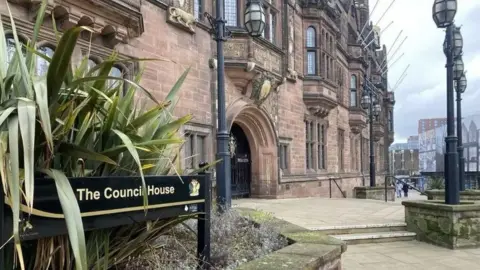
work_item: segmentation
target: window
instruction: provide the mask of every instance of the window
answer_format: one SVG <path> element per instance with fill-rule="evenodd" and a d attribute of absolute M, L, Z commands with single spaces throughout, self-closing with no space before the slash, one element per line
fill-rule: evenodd
<path fill-rule="evenodd" d="M 16 50 L 14 37 L 12 35 L 8 35 L 6 36 L 7 54 L 7 64 L 11 64 L 9 63 L 13 60 Z M 27 42 L 25 42 L 19 38 L 19 40 L 22 44 L 21 46 L 22 54 L 25 55 L 26 55 L 26 47 L 23 45 Z"/>
<path fill-rule="evenodd" d="M 393 114 L 391 110 L 389 110 L 388 113 L 388 128 L 391 133 L 394 129 L 393 128 Z"/>
<path fill-rule="evenodd" d="M 224 5 L 224 14 L 227 26 L 238 26 L 238 13 L 237 0 L 225 0 Z"/>
<path fill-rule="evenodd" d="M 270 11 L 269 16 L 269 24 L 268 22 L 269 33 L 268 40 L 271 42 L 275 44 L 275 36 L 277 19 L 276 18 L 276 13 L 272 11 Z"/>
<path fill-rule="evenodd" d="M 48 70 L 49 65 L 49 61 L 48 61 L 43 58 L 39 56 L 37 56 L 36 67 L 36 75 L 41 76 L 46 75 Z M 53 57 L 54 51 L 51 47 L 47 46 L 43 46 L 38 49 L 38 52 L 43 54 L 48 57 L 51 58 Z"/>
<path fill-rule="evenodd" d="M 279 153 L 280 157 L 280 169 L 284 170 L 288 169 L 288 145 L 286 144 L 280 144 L 280 149 Z"/>
<path fill-rule="evenodd" d="M 326 131 L 325 124 L 317 124 L 318 144 L 317 154 L 318 156 L 318 169 L 325 170 L 326 168 Z"/>
<path fill-rule="evenodd" d="M 357 96 L 358 98 L 357 91 L 357 79 L 356 75 L 352 75 L 351 77 L 350 84 L 350 106 L 352 107 L 356 107 L 357 105 Z"/>
<path fill-rule="evenodd" d="M 200 0 L 194 0 L 194 15 L 195 19 L 200 20 L 202 17 L 202 12 L 203 8 L 202 3 L 204 1 Z"/>
<path fill-rule="evenodd" d="M 206 136 L 194 133 L 185 133 L 185 142 L 184 147 L 185 155 L 184 159 L 185 161 L 185 169 L 193 169 L 197 167 L 199 163 L 207 161 L 206 146 Z"/>
<path fill-rule="evenodd" d="M 317 52 L 316 47 L 316 31 L 314 27 L 311 26 L 307 28 L 306 37 L 307 57 L 307 74 L 310 75 L 315 75 L 317 70 L 316 65 L 316 56 Z"/>
<path fill-rule="evenodd" d="M 314 127 L 312 122 L 308 121 L 305 122 L 306 134 L 306 168 L 309 169 L 313 169 L 313 149 L 315 144 L 313 131 L 314 133 Z"/>
<path fill-rule="evenodd" d="M 110 71 L 109 76 L 112 77 L 123 78 L 124 76 L 123 71 L 118 67 L 114 66 Z M 113 89 L 114 88 L 121 86 L 123 83 L 123 82 L 119 80 L 110 79 L 107 83 L 109 88 Z"/>
<path fill-rule="evenodd" d="M 339 166 L 339 170 L 342 171 L 344 170 L 344 143 L 345 139 L 344 134 L 344 130 L 339 129 L 338 132 L 338 152 Z"/>

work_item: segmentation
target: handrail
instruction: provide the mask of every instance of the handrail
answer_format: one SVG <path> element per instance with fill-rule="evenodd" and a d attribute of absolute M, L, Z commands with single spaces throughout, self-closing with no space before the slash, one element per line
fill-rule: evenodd
<path fill-rule="evenodd" d="M 403 179 L 395 177 L 396 176 L 392 176 L 394 179 L 408 185 L 409 186 L 413 189 L 417 191 L 422 195 L 425 195 L 426 197 L 427 193 L 423 191 L 423 192 L 419 189 L 414 186 L 411 185 L 405 182 Z"/>
<path fill-rule="evenodd" d="M 341 193 L 343 198 L 347 198 L 345 193 L 343 192 L 341 188 L 336 181 L 336 179 L 332 177 L 329 177 L 329 186 L 330 198 L 332 198 L 332 186 L 331 184 L 332 180 L 333 180 L 335 184 Z"/>

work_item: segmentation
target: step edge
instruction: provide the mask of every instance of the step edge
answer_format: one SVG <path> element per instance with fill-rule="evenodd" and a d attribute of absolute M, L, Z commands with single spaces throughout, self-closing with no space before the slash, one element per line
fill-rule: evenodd
<path fill-rule="evenodd" d="M 382 228 L 405 227 L 406 227 L 407 223 L 381 223 L 379 224 L 366 224 L 346 225 L 340 225 L 326 226 L 322 226 L 308 227 L 309 230 L 317 231 L 336 230 L 358 229 Z"/>
<path fill-rule="evenodd" d="M 356 234 L 332 235 L 329 236 L 342 240 L 349 240 L 370 239 L 391 238 L 407 237 L 411 237 L 416 236 L 416 233 L 412 232 L 398 232 L 394 233 L 376 233 Z"/>

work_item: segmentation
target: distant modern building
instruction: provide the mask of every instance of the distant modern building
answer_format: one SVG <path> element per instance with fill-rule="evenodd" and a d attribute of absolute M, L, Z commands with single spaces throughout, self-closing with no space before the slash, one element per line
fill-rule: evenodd
<path fill-rule="evenodd" d="M 407 141 L 408 147 L 406 148 L 411 149 L 419 149 L 419 137 L 418 135 L 416 136 L 410 136 Z"/>
<path fill-rule="evenodd" d="M 392 144 L 389 148 L 389 151 L 400 150 L 407 150 L 408 148 L 408 143 L 396 143 Z"/>
<path fill-rule="evenodd" d="M 432 118 L 428 119 L 420 119 L 418 122 L 418 134 L 420 134 L 422 133 L 446 124 L 446 118 Z"/>

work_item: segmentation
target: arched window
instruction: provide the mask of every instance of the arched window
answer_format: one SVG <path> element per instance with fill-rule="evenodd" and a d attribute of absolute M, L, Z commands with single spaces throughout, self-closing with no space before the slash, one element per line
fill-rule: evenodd
<path fill-rule="evenodd" d="M 350 106 L 352 107 L 356 107 L 357 105 L 357 79 L 356 75 L 352 75 L 351 77 L 350 84 Z"/>
<path fill-rule="evenodd" d="M 317 70 L 316 65 L 317 52 L 316 37 L 316 32 L 315 27 L 311 26 L 307 28 L 306 35 L 307 58 L 307 74 L 310 75 L 315 75 Z"/>
<path fill-rule="evenodd" d="M 123 78 L 124 76 L 122 69 L 120 67 L 114 66 L 111 70 L 109 74 L 110 77 L 114 77 Z M 122 81 L 118 80 L 114 80 L 112 79 L 108 81 L 108 84 L 109 88 L 113 88 L 117 87 L 122 84 Z"/>
<path fill-rule="evenodd" d="M 41 76 L 46 75 L 47 73 L 50 62 L 39 56 L 37 56 L 36 67 L 36 75 Z M 49 46 L 43 46 L 38 49 L 39 54 L 40 53 L 41 53 L 50 58 L 52 58 L 54 53 L 54 49 L 53 49 Z"/>
<path fill-rule="evenodd" d="M 13 59 L 16 51 L 15 42 L 14 38 L 12 34 L 8 34 L 4 37 L 6 38 L 7 52 L 7 64 L 11 64 L 10 63 Z M 26 48 L 24 45 L 26 44 L 25 40 L 22 40 L 19 36 L 19 40 L 22 44 L 21 47 L 22 53 L 25 57 L 26 54 Z"/>

